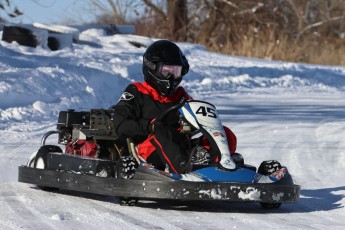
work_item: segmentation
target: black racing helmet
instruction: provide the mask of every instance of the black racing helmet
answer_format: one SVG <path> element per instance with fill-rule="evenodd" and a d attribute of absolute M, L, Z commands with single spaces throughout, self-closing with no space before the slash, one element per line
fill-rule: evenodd
<path fill-rule="evenodd" d="M 189 69 L 189 65 L 187 60 L 178 46 L 174 43 L 168 40 L 158 40 L 153 43 L 148 47 L 143 56 L 143 66 L 142 68 L 144 76 L 145 81 L 158 91 L 161 95 L 166 96 L 172 96 L 180 83 L 184 75 L 188 73 Z"/>

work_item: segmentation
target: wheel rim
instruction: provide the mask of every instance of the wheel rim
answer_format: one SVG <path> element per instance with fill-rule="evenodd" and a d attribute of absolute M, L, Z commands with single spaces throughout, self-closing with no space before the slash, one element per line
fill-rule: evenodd
<path fill-rule="evenodd" d="M 36 164 L 36 168 L 39 169 L 44 169 L 45 167 L 44 161 L 41 157 L 37 159 Z"/>

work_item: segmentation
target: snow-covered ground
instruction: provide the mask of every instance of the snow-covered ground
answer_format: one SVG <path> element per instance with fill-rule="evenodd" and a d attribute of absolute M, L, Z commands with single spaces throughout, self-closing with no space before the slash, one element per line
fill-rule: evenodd
<path fill-rule="evenodd" d="M 137 48 L 130 43 L 150 44 L 153 40 L 149 38 L 127 35 L 106 36 L 102 30 L 92 29 L 81 32 L 79 44 L 54 52 L 41 48 L 30 48 L 0 41 L 0 229 L 279 229 L 345 229 L 345 173 L 345 67 L 319 66 L 234 57 L 208 52 L 201 46 L 190 44 L 180 44 L 190 63 L 191 69 L 182 84 L 195 98 L 205 100 L 215 104 L 225 125 L 231 127 L 238 137 L 238 151 L 244 155 L 246 163 L 258 166 L 262 160 L 276 159 L 287 166 L 296 183 L 301 185 L 301 200 L 297 203 L 284 205 L 278 210 L 264 210 L 256 203 L 210 202 L 185 202 L 163 201 L 159 202 L 143 201 L 134 207 L 121 207 L 113 197 L 101 196 L 83 193 L 63 191 L 54 193 L 44 192 L 31 185 L 17 182 L 18 166 L 25 163 L 31 154 L 39 148 L 42 134 L 55 128 L 58 112 L 70 108 L 78 109 L 106 108 L 116 103 L 125 86 L 131 82 L 142 80 L 141 63 L 144 47 Z M 57 143 L 54 138 L 47 140 Z"/>

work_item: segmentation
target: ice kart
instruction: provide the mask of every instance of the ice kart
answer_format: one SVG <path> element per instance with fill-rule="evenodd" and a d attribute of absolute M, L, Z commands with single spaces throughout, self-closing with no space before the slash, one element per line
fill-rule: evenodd
<path fill-rule="evenodd" d="M 251 202 L 259 202 L 263 208 L 278 208 L 283 203 L 297 202 L 300 195 L 300 186 L 294 184 L 292 178 L 287 169 L 278 162 L 273 160 L 262 162 L 258 168 L 245 164 L 240 154 L 230 155 L 227 141 L 224 130 L 215 107 L 209 103 L 201 101 L 190 101 L 170 108 L 157 119 L 163 123 L 169 123 L 166 118 L 169 113 L 174 112 L 180 115 L 180 129 L 191 142 L 201 136 L 206 137 L 211 145 L 211 154 L 217 154 L 220 158 L 217 164 L 192 161 L 190 173 L 176 174 L 157 169 L 142 161 L 138 156 L 133 142 L 129 140 L 118 139 L 113 129 L 112 122 L 114 115 L 112 109 L 95 109 L 85 112 L 79 112 L 72 110 L 60 112 L 56 131 L 50 131 L 43 136 L 41 148 L 31 156 L 27 164 L 19 167 L 19 182 L 34 184 L 45 190 L 58 189 L 79 191 L 105 195 L 116 196 L 121 205 L 130 205 L 142 199 L 215 200 Z M 58 145 L 46 145 L 47 138 L 54 133 L 58 135 Z M 199 154 L 197 145 L 191 149 L 191 154 Z M 58 146 L 65 145 L 65 152 Z"/>

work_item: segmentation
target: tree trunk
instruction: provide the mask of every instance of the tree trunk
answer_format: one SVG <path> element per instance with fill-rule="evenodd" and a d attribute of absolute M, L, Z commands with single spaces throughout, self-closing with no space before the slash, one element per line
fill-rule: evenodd
<path fill-rule="evenodd" d="M 187 0 L 167 0 L 167 8 L 168 24 L 170 36 L 173 40 L 178 41 L 186 41 L 187 37 L 188 21 L 188 17 Z"/>

